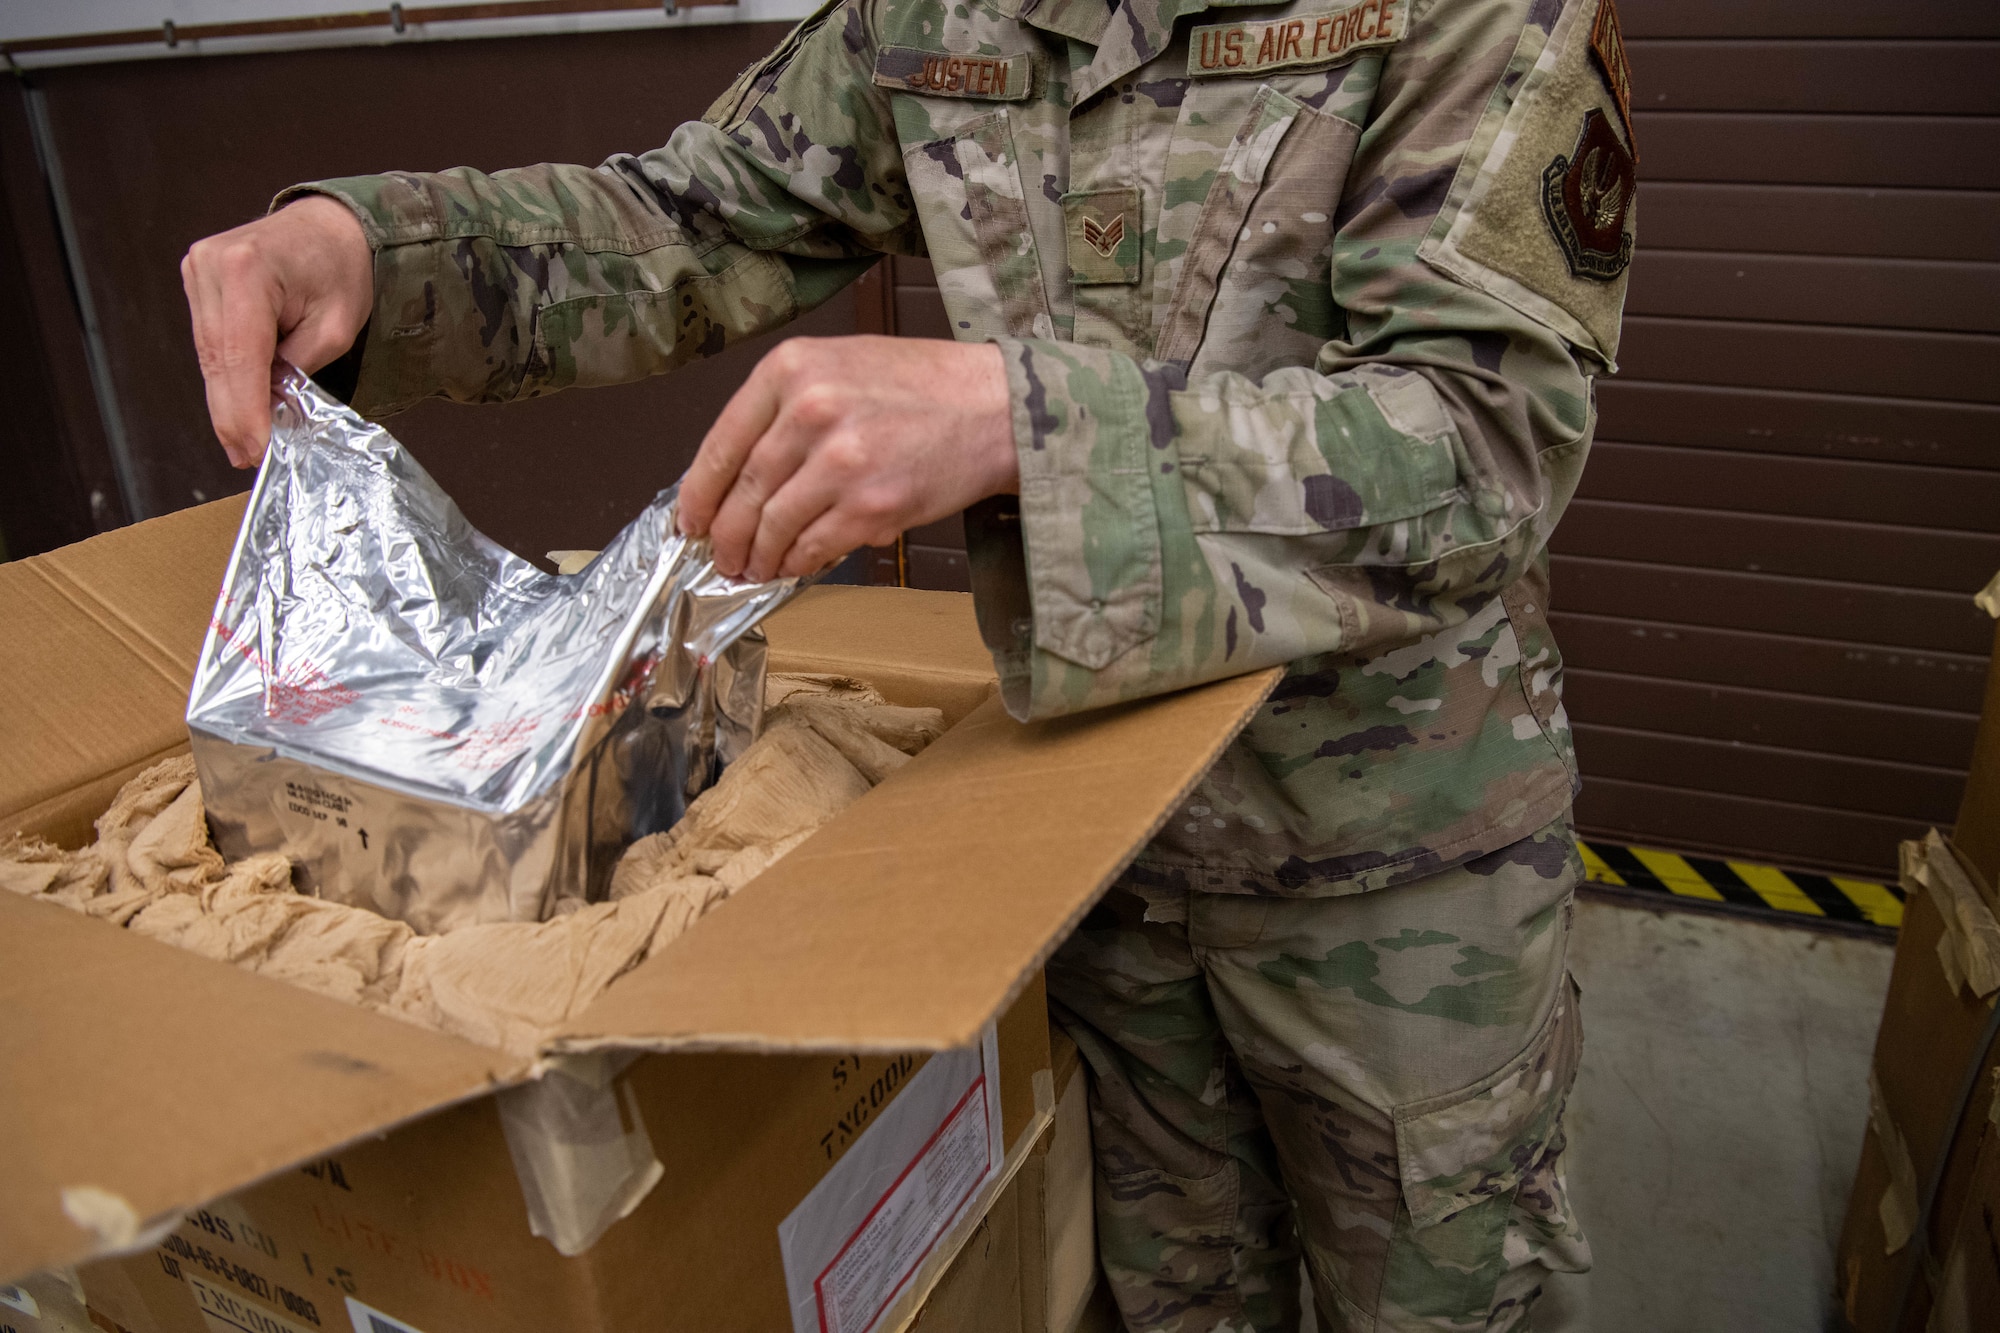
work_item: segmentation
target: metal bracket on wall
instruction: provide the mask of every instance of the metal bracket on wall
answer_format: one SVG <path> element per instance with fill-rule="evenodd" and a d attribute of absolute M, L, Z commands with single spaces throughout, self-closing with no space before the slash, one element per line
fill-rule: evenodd
<path fill-rule="evenodd" d="M 23 79 L 23 91 L 34 148 L 51 205 L 83 335 L 88 372 L 125 511 L 131 522 L 150 517 L 152 513 L 141 506 L 130 440 L 112 376 L 89 276 L 76 230 L 73 213 L 45 96 L 40 88 Z"/>

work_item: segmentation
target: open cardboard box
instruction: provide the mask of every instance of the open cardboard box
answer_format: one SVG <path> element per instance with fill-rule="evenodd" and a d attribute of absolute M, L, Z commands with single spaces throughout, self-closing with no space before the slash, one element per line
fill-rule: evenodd
<path fill-rule="evenodd" d="M 777 1226 L 810 1202 L 931 1065 L 910 1053 L 979 1052 L 1007 1161 L 978 1187 L 988 1200 L 1008 1181 L 1051 1110 L 1038 967 L 1262 702 L 1276 671 L 1072 718 L 1023 726 L 1005 716 L 967 597 L 900 590 L 812 589 L 770 622 L 773 670 L 832 671 L 867 678 L 894 702 L 942 708 L 950 728 L 940 740 L 664 951 L 616 983 L 544 1052 L 647 1052 L 620 1076 L 621 1100 L 641 1121 L 665 1175 L 635 1211 L 574 1260 L 532 1237 L 491 1094 L 536 1077 L 537 1065 L 328 999 L 0 892 L 0 1126 L 0 1277 L 136 1249 L 136 1257 L 84 1270 L 95 1313 L 133 1329 L 359 1329 L 364 1332 L 652 1327 L 784 1329 L 793 1326 Z M 242 508 L 232 499 L 142 524 L 0 570 L 0 833 L 31 831 L 77 846 L 125 779 L 186 745 L 183 710 L 193 664 Z M 949 1236 L 910 1260 L 880 1318 L 844 1326 L 892 1328 L 950 1256 Z M 856 1090 L 874 1088 L 873 1127 L 855 1124 Z M 896 1181 L 868 1177 L 869 1199 L 887 1206 Z M 855 1230 L 845 1263 L 877 1242 Z"/>

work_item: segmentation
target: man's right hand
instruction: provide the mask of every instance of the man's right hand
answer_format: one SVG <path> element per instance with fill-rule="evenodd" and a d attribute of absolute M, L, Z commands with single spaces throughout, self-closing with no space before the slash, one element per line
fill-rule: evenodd
<path fill-rule="evenodd" d="M 180 265 L 213 427 L 232 464 L 243 469 L 259 464 L 270 433 L 272 368 L 280 359 L 311 373 L 341 356 L 367 324 L 373 306 L 373 256 L 361 224 L 346 206 L 326 196 L 307 196 L 266 217 L 194 243 Z"/>

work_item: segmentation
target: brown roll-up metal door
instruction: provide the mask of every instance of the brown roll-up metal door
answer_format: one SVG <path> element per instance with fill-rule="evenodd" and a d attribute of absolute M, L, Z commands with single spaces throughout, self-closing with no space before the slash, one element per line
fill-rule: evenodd
<path fill-rule="evenodd" d="M 1890 873 L 1897 840 L 1954 818 L 1994 627 L 1969 598 L 2000 566 L 2000 169 L 2000 9 L 1956 2 L 1879 7 L 1840 0 L 1629 0 L 1620 7 L 1634 68 L 1643 197 L 1641 251 L 1633 266 L 1621 375 L 1601 385 L 1599 437 L 1576 504 L 1556 535 L 1554 611 L 1569 665 L 1567 695 L 1586 781 L 1578 819 L 1592 833 L 1834 868 Z"/>
<path fill-rule="evenodd" d="M 1842 0 L 1620 0 L 1634 74 L 1643 204 L 1619 376 L 1601 383 L 1599 441 L 1554 544 L 1554 618 L 1568 662 L 1567 698 L 1586 781 L 1577 816 L 1588 834 L 1830 869 L 1891 873 L 1896 841 L 1954 817 L 1994 628 L 1969 598 L 2000 566 L 2000 6 L 1934 1 L 1885 6 Z M 887 303 L 902 334 L 950 335 L 927 264 L 898 261 Z M 929 586 L 965 587 L 962 535 L 947 523 L 910 534 L 910 579 Z"/>

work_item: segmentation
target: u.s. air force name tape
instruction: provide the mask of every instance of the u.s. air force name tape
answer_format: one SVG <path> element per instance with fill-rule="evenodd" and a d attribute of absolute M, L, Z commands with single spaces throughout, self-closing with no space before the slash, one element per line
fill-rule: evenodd
<path fill-rule="evenodd" d="M 1195 27 L 1190 34 L 1187 74 L 1191 77 L 1238 76 L 1284 69 L 1328 66 L 1353 57 L 1365 50 L 1389 46 L 1402 39 L 1408 31 L 1408 0 L 1359 0 L 1342 8 L 1268 21 L 1247 21 Z"/>

